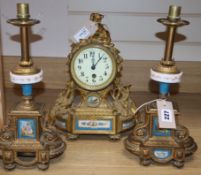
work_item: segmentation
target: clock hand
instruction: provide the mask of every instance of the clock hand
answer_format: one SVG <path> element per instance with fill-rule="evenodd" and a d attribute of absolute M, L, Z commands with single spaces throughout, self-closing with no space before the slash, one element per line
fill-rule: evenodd
<path fill-rule="evenodd" d="M 104 53 L 101 57 L 99 53 L 99 58 L 96 63 L 92 65 L 91 69 L 94 70 L 95 70 L 96 66 L 101 59 L 102 59 L 104 55 Z"/>
<path fill-rule="evenodd" d="M 92 66 L 93 68 L 95 64 L 94 63 L 95 61 L 94 56 L 91 61 L 92 61 Z"/>

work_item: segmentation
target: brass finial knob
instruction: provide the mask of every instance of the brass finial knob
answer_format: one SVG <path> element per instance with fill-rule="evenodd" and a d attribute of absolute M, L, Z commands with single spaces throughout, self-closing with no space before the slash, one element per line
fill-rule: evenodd
<path fill-rule="evenodd" d="M 25 3 L 18 3 L 17 6 L 17 18 L 20 19 L 26 19 L 30 17 L 29 10 L 29 4 Z"/>
<path fill-rule="evenodd" d="M 176 20 L 180 19 L 181 9 L 181 7 L 180 6 L 172 5 L 169 7 L 168 19 L 171 20 Z"/>

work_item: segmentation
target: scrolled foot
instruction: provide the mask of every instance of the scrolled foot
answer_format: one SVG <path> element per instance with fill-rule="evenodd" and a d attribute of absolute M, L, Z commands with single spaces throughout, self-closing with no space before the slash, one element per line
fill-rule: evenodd
<path fill-rule="evenodd" d="M 141 159 L 140 162 L 143 166 L 147 166 L 151 164 L 151 159 Z"/>
<path fill-rule="evenodd" d="M 4 168 L 7 170 L 11 170 L 15 169 L 16 165 L 15 163 L 12 163 L 8 164 L 4 164 Z"/>
<path fill-rule="evenodd" d="M 121 136 L 120 134 L 115 134 L 113 135 L 109 135 L 109 138 L 113 141 L 115 141 L 120 140 Z"/>
<path fill-rule="evenodd" d="M 173 161 L 173 165 L 178 168 L 182 168 L 184 165 L 184 161 L 180 161 L 177 160 Z"/>
<path fill-rule="evenodd" d="M 47 170 L 49 168 L 49 164 L 48 163 L 42 164 L 44 163 L 40 163 L 36 166 L 41 170 Z"/>
<path fill-rule="evenodd" d="M 74 140 L 78 139 L 79 135 L 78 134 L 74 134 L 68 133 L 66 137 L 67 140 Z"/>

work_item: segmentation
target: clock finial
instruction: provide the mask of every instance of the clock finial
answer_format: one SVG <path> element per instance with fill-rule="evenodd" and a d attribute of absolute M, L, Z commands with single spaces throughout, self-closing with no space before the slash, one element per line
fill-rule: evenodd
<path fill-rule="evenodd" d="M 90 18 L 91 21 L 98 23 L 100 23 L 104 16 L 105 15 L 103 15 L 99 13 L 91 13 Z"/>
<path fill-rule="evenodd" d="M 97 40 L 100 40 L 104 42 L 109 43 L 111 42 L 111 39 L 109 31 L 106 29 L 105 25 L 101 23 L 102 19 L 103 19 L 104 15 L 97 13 L 92 13 L 90 16 L 90 20 L 96 23 L 97 29 L 93 36 L 91 37 Z"/>

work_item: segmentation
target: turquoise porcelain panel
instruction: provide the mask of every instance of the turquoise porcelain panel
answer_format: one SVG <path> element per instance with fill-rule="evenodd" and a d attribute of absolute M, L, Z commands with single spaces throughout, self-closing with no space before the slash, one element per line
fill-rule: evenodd
<path fill-rule="evenodd" d="M 22 118 L 18 119 L 17 120 L 17 130 L 18 132 L 17 136 L 18 134 L 17 138 L 22 139 L 36 139 L 37 129 L 37 124 L 36 119 Z"/>
<path fill-rule="evenodd" d="M 172 155 L 172 151 L 171 150 L 159 149 L 155 149 L 153 152 L 155 157 L 159 159 L 165 159 L 171 156 Z"/>

